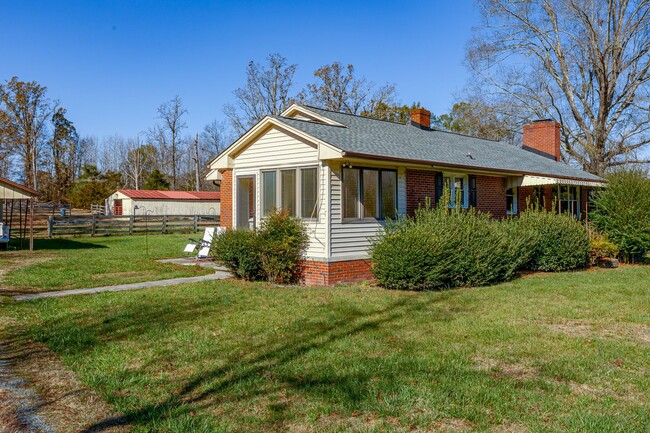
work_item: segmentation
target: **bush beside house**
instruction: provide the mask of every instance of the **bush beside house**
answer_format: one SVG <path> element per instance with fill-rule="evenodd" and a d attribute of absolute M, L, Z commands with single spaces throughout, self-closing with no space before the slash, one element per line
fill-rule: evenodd
<path fill-rule="evenodd" d="M 525 247 L 526 253 L 531 258 L 524 264 L 523 269 L 535 271 L 560 272 L 587 267 L 589 259 L 591 246 L 588 234 L 584 225 L 569 214 L 558 214 L 554 212 L 549 212 L 533 208 L 522 212 L 515 224 L 518 229 L 515 234 L 529 240 Z"/>
<path fill-rule="evenodd" d="M 608 176 L 608 186 L 596 192 L 592 202 L 592 211 L 590 218 L 598 230 L 619 247 L 622 259 L 627 262 L 640 262 L 650 249 L 650 180 L 647 173 L 639 170 L 629 170 L 616 172 Z"/>
<path fill-rule="evenodd" d="M 510 222 L 501 222 L 473 209 L 462 211 L 439 206 L 435 208 L 419 208 L 413 218 L 405 218 L 388 225 L 385 234 L 376 240 L 371 253 L 375 278 L 382 286 L 393 289 L 424 290 L 440 289 L 461 286 L 474 286 L 490 284 L 510 279 L 530 256 L 521 254 L 530 240 L 515 234 L 515 225 Z"/>
<path fill-rule="evenodd" d="M 216 238 L 213 244 L 214 256 L 233 272 L 236 276 L 248 280 L 258 280 L 265 279 L 273 283 L 295 283 L 299 281 L 301 270 L 301 263 L 309 243 L 309 238 L 302 222 L 285 211 L 275 211 L 265 218 L 259 231 L 249 230 L 230 230 Z"/>
<path fill-rule="evenodd" d="M 377 280 L 382 286 L 393 289 L 422 290 L 440 289 L 461 286 L 480 286 L 509 280 L 520 270 L 563 271 L 586 267 L 589 259 L 590 243 L 584 226 L 570 216 L 532 209 L 522 213 L 520 218 L 497 220 L 472 208 L 466 211 L 439 206 L 435 208 L 422 208 L 417 210 L 413 218 L 405 218 L 387 226 L 385 235 L 376 239 L 372 249 L 373 272 Z"/>

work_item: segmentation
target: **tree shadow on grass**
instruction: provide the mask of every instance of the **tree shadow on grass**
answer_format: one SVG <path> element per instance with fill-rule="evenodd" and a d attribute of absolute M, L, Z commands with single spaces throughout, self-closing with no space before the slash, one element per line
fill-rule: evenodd
<path fill-rule="evenodd" d="M 54 238 L 50 239 L 34 239 L 34 250 L 62 250 L 85 249 L 91 249 L 108 248 L 107 246 L 99 244 L 87 242 L 77 241 L 73 239 L 61 238 Z"/>
<path fill-rule="evenodd" d="M 248 347 L 245 353 L 233 353 L 228 356 L 224 365 L 194 375 L 164 401 L 148 404 L 117 417 L 109 418 L 88 428 L 85 432 L 100 431 L 116 424 L 129 423 L 145 426 L 165 420 L 173 423 L 193 412 L 203 409 L 214 409 L 220 399 L 225 398 L 230 402 L 245 401 L 262 398 L 272 399 L 280 387 L 293 389 L 301 393 L 307 393 L 322 400 L 325 388 L 332 388 L 346 406 L 353 407 L 371 402 L 374 397 L 369 390 L 370 383 L 377 374 L 378 362 L 360 372 L 337 372 L 334 379 L 321 372 L 305 379 L 296 379 L 291 373 L 295 363 L 312 351 L 321 351 L 336 345 L 339 341 L 398 327 L 401 321 L 413 317 L 416 313 L 444 300 L 449 296 L 443 294 L 434 298 L 427 296 L 402 298 L 383 307 L 371 309 L 341 308 L 340 304 L 327 304 L 313 307 L 315 314 L 327 312 L 323 309 L 336 310 L 319 316 L 316 320 L 302 320 L 293 331 Z M 197 301 L 195 305 L 184 305 L 182 310 L 160 306 L 138 312 L 128 309 L 100 323 L 90 323 L 79 320 L 67 321 L 69 326 L 75 326 L 79 333 L 87 335 L 67 342 L 70 346 L 64 351 L 71 355 L 98 349 L 104 342 L 101 336 L 112 339 L 126 338 L 135 333 L 146 332 L 151 323 L 175 326 L 185 321 L 192 321 L 206 313 L 204 305 Z M 272 410 L 266 422 L 281 423 L 287 416 L 279 403 L 277 410 Z M 453 313 L 440 310 L 436 312 L 438 316 L 445 316 Z M 447 317 L 432 317 L 432 320 L 451 320 Z M 264 379 L 269 374 L 277 376 L 273 380 Z M 51 326 L 61 328 L 60 322 Z"/>

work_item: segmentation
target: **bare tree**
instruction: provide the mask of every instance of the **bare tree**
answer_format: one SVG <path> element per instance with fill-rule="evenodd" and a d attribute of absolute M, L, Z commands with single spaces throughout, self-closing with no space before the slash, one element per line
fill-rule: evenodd
<path fill-rule="evenodd" d="M 478 0 L 485 21 L 469 45 L 467 59 L 478 80 L 482 93 L 510 107 L 510 114 L 524 121 L 534 118 L 552 118 L 561 123 L 564 159 L 578 161 L 587 171 L 602 175 L 608 168 L 630 163 L 644 163 L 650 160 L 647 156 L 643 157 L 643 149 L 650 141 L 650 2 L 646 0 L 546 0 L 528 1 L 506 0 Z"/>
<path fill-rule="evenodd" d="M 38 182 L 37 178 L 39 150 L 45 140 L 46 124 L 57 104 L 50 101 L 46 96 L 47 88 L 34 81 L 30 82 L 19 81 L 18 77 L 14 77 L 3 85 L 0 85 L 0 128 L 3 132 L 4 142 L 9 152 L 19 155 L 23 163 L 23 173 L 26 183 L 38 190 Z"/>
<path fill-rule="evenodd" d="M 176 189 L 177 185 L 177 171 L 178 149 L 180 141 L 180 134 L 184 128 L 188 128 L 183 116 L 188 112 L 183 106 L 180 96 L 176 95 L 173 99 L 160 105 L 158 112 L 159 117 L 162 121 L 162 125 L 157 129 L 156 134 L 157 138 L 167 144 L 169 152 L 168 155 L 170 159 L 171 167 L 171 171 L 172 189 Z"/>
<path fill-rule="evenodd" d="M 238 88 L 233 92 L 236 98 L 235 104 L 228 104 L 224 106 L 224 112 L 229 119 L 235 132 L 242 134 L 267 115 L 278 115 L 288 107 L 293 99 L 290 94 L 293 84 L 293 79 L 297 65 L 288 63 L 286 59 L 278 53 L 267 56 L 268 65 L 263 65 L 250 61 L 247 68 L 247 82 L 245 88 Z"/>
<path fill-rule="evenodd" d="M 346 66 L 338 62 L 323 66 L 315 71 L 316 82 L 308 84 L 306 89 L 300 93 L 299 98 L 309 104 L 335 111 L 356 114 L 363 112 L 367 114 L 379 112 L 378 107 L 392 104 L 395 93 L 395 87 L 392 83 L 377 87 L 373 83 L 368 81 L 363 77 L 356 77 L 354 67 L 350 64 Z"/>
<path fill-rule="evenodd" d="M 146 177 L 153 169 L 155 162 L 157 152 L 153 145 L 149 144 L 142 144 L 139 137 L 127 139 L 120 144 L 118 151 L 121 162 L 120 165 L 120 171 L 123 175 L 127 185 L 137 190 L 141 189 Z"/>
<path fill-rule="evenodd" d="M 224 122 L 219 122 L 214 120 L 206 125 L 201 133 L 200 137 L 202 145 L 202 149 L 213 157 L 214 157 L 223 151 L 232 139 L 226 130 L 226 126 Z"/>
<path fill-rule="evenodd" d="M 125 139 L 121 136 L 116 134 L 104 137 L 102 140 L 98 157 L 98 168 L 102 171 L 114 171 L 119 170 L 121 161 L 119 149 L 121 149 L 125 144 Z"/>
<path fill-rule="evenodd" d="M 200 191 L 201 178 L 200 174 L 201 168 L 201 162 L 199 150 L 199 136 L 197 133 L 193 142 L 193 158 L 195 174 L 195 187 L 197 192 Z"/>
<path fill-rule="evenodd" d="M 83 167 L 87 164 L 98 166 L 98 154 L 99 150 L 96 137 L 92 136 L 86 136 L 81 138 L 80 138 L 76 157 L 77 161 L 75 165 L 77 169 L 75 175 L 75 180 L 82 173 Z"/>

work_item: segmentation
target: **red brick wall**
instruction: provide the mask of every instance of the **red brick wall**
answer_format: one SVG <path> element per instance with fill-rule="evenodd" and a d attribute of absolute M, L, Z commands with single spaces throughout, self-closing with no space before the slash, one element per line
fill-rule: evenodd
<path fill-rule="evenodd" d="M 580 192 L 580 205 L 581 219 L 586 219 L 588 214 L 588 196 L 590 188 L 585 187 L 581 187 Z"/>
<path fill-rule="evenodd" d="M 553 121 L 543 121 L 523 126 L 523 146 L 531 148 L 543 152 L 555 158 L 556 161 L 560 161 L 560 124 Z"/>
<path fill-rule="evenodd" d="M 519 187 L 517 193 L 517 203 L 518 213 L 526 210 L 528 205 L 533 206 L 535 205 L 533 194 L 534 192 L 534 187 Z"/>
<path fill-rule="evenodd" d="M 435 172 L 430 170 L 408 169 L 406 171 L 406 194 L 407 214 L 412 215 L 419 205 L 424 206 L 427 198 L 430 198 L 431 204 L 435 206 Z"/>
<path fill-rule="evenodd" d="M 305 260 L 303 263 L 303 282 L 307 285 L 325 286 L 343 283 L 352 283 L 356 282 L 369 281 L 373 279 L 370 260 L 354 260 L 328 263 L 310 260 Z"/>
<path fill-rule="evenodd" d="M 233 192 L 232 169 L 220 170 L 221 175 L 222 175 L 220 191 L 221 196 L 220 207 L 220 226 L 229 228 L 233 228 L 232 221 L 232 202 Z"/>
<path fill-rule="evenodd" d="M 506 197 L 505 193 L 506 185 L 506 178 L 501 177 L 483 176 L 476 175 L 477 191 L 477 209 L 481 211 L 490 213 L 494 217 L 501 218 L 506 216 Z"/>

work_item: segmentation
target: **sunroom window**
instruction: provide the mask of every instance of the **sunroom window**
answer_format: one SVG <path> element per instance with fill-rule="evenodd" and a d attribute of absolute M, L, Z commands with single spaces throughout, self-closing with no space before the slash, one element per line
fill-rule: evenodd
<path fill-rule="evenodd" d="M 281 208 L 287 211 L 294 216 L 296 215 L 296 170 L 281 170 Z"/>
<path fill-rule="evenodd" d="M 292 215 L 298 215 L 304 218 L 317 218 L 318 186 L 318 169 L 314 167 L 306 167 L 304 168 L 279 169 L 262 172 L 262 197 L 262 216 L 266 216 L 276 207 L 287 211 Z"/>
<path fill-rule="evenodd" d="M 362 168 L 343 168 L 343 218 L 348 220 L 357 219 L 389 219 L 395 217 L 397 205 L 397 174 L 395 170 L 386 170 Z"/>
<path fill-rule="evenodd" d="M 268 171 L 262 173 L 262 215 L 265 216 L 269 214 L 277 205 L 276 180 L 276 171 Z"/>
<path fill-rule="evenodd" d="M 317 215 L 317 210 L 316 206 L 317 202 L 318 187 L 317 168 L 306 168 L 300 170 L 301 184 L 300 183 L 301 199 L 301 216 L 304 218 L 315 218 Z"/>

